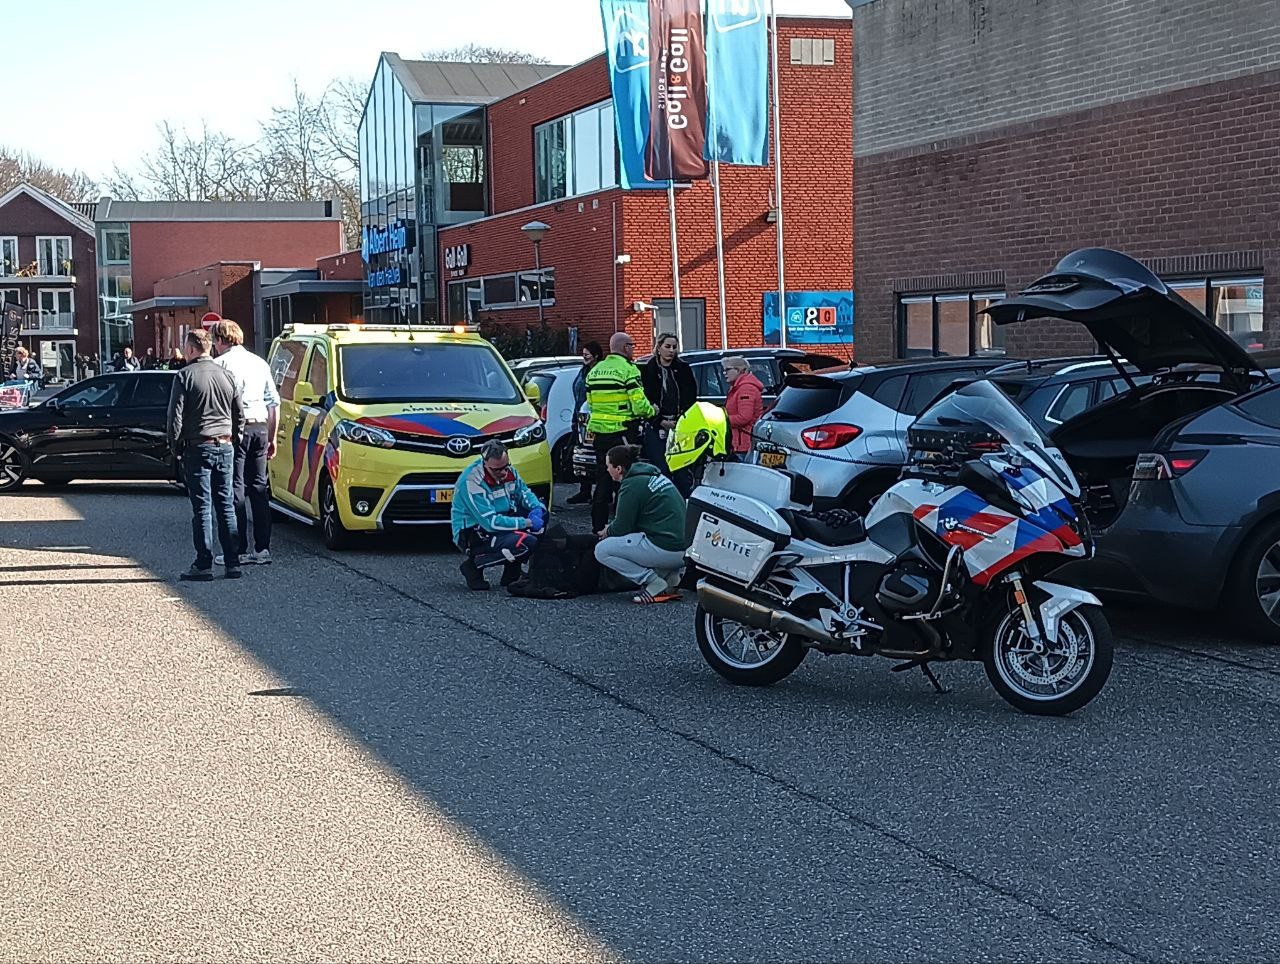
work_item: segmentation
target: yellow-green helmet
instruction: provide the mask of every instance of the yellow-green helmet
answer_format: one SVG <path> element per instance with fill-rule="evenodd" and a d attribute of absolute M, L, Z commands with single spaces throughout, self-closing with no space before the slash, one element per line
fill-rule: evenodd
<path fill-rule="evenodd" d="M 728 425 L 726 412 L 721 407 L 709 402 L 698 402 L 688 409 L 679 419 L 667 438 L 666 457 L 668 468 L 674 471 L 693 465 L 708 451 L 713 455 L 724 455 L 727 451 Z"/>

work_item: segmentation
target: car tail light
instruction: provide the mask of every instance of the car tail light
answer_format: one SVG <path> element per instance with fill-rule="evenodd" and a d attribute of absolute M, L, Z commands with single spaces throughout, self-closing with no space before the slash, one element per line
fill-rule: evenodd
<path fill-rule="evenodd" d="M 806 447 L 812 450 L 828 450 L 840 447 L 849 443 L 861 435 L 862 431 L 861 427 L 855 425 L 835 423 L 811 427 L 802 431 L 801 437 Z"/>
<path fill-rule="evenodd" d="M 547 419 L 548 406 L 544 404 L 540 409 L 539 413 L 541 420 L 545 423 Z"/>
<path fill-rule="evenodd" d="M 1205 452 L 1180 452 L 1168 457 L 1155 453 L 1144 453 L 1139 455 L 1136 461 L 1133 476 L 1133 481 L 1163 481 L 1181 477 L 1194 468 L 1203 460 Z"/>

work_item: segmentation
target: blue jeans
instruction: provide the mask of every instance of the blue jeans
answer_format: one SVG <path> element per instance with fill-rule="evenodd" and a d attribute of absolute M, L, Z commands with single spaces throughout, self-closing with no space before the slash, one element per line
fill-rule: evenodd
<path fill-rule="evenodd" d="M 233 566 L 239 555 L 238 530 L 233 496 L 234 446 L 230 444 L 188 444 L 183 456 L 184 475 L 193 510 L 192 529 L 196 555 L 195 567 L 204 571 L 213 567 L 213 528 L 216 515 L 219 542 L 225 560 Z"/>

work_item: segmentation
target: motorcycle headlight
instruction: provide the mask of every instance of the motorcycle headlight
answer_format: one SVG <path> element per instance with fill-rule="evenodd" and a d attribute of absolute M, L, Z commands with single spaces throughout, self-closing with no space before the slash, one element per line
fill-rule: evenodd
<path fill-rule="evenodd" d="M 334 427 L 334 435 L 339 439 L 357 444 L 386 448 L 395 447 L 395 437 L 388 431 L 349 420 L 340 420 Z"/>
<path fill-rule="evenodd" d="M 513 441 L 516 446 L 525 446 L 539 443 L 546 439 L 546 431 L 543 422 L 537 422 L 517 430 L 514 434 Z"/>

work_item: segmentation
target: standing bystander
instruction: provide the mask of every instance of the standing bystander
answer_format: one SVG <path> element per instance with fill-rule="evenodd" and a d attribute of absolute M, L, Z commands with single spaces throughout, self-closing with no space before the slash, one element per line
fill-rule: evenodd
<path fill-rule="evenodd" d="M 763 405 L 763 386 L 757 377 L 751 373 L 746 359 L 740 356 L 732 356 L 722 361 L 724 376 L 729 385 L 725 408 L 731 432 L 730 448 L 734 454 L 742 455 L 752 450 L 752 430 L 762 415 Z"/>
<path fill-rule="evenodd" d="M 213 578 L 213 532 L 215 515 L 227 578 L 240 578 L 241 572 L 237 558 L 238 536 L 233 498 L 234 444 L 243 429 L 243 408 L 239 390 L 231 374 L 212 361 L 210 335 L 201 328 L 188 332 L 185 341 L 186 366 L 174 380 L 167 416 L 168 439 L 175 456 L 180 458 L 193 511 L 192 530 L 197 559 L 180 577 L 183 581 L 207 581 Z"/>
<path fill-rule="evenodd" d="M 270 549 L 272 514 L 269 497 L 268 461 L 275 456 L 280 399 L 267 362 L 243 347 L 244 335 L 241 326 L 233 320 L 219 320 L 211 329 L 216 362 L 231 373 L 241 393 L 244 410 L 245 427 L 236 447 L 234 470 L 234 500 L 239 538 L 240 562 L 256 564 L 269 564 L 272 560 Z M 252 513 L 254 551 L 249 550 L 248 508 Z M 221 564 L 223 560 L 219 556 L 214 562 Z"/>

